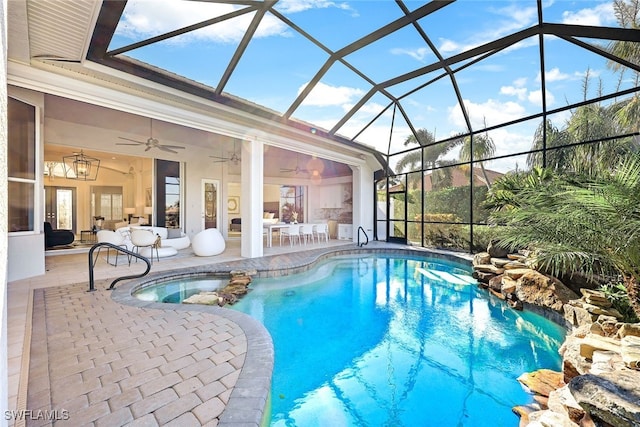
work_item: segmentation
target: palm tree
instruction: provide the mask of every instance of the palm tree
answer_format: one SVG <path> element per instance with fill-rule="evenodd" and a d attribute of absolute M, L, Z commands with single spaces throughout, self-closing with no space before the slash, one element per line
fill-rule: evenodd
<path fill-rule="evenodd" d="M 639 29 L 640 25 L 639 19 L 640 15 L 640 0 L 614 0 L 613 5 L 614 13 L 619 24 L 622 28 Z M 640 96 L 637 92 L 630 99 L 621 103 L 618 107 L 616 113 L 616 117 L 620 124 L 631 132 L 640 130 Z M 640 43 L 624 41 L 614 41 L 609 44 L 608 48 L 609 52 L 618 57 L 636 64 L 640 63 Z M 621 78 L 627 69 L 622 64 L 608 59 L 607 66 L 613 70 L 620 72 Z M 640 73 L 633 71 L 634 86 L 637 87 L 640 83 Z"/>
<path fill-rule="evenodd" d="M 473 142 L 471 136 L 464 137 L 460 142 L 462 145 L 459 155 L 460 161 L 469 162 L 473 159 L 480 166 L 484 181 L 488 189 L 491 189 L 491 183 L 485 169 L 483 160 L 492 157 L 495 153 L 496 147 L 491 137 L 486 133 L 483 135 L 477 135 L 473 137 Z M 485 129 L 486 127 L 486 120 L 485 122 Z"/>
<path fill-rule="evenodd" d="M 561 175 L 554 175 L 549 179 L 528 181 L 530 185 L 518 185 L 517 197 L 504 199 L 517 201 L 510 204 L 508 209 L 498 209 L 492 213 L 490 221 L 504 225 L 496 230 L 502 245 L 511 249 L 527 247 L 533 251 L 538 266 L 557 275 L 578 272 L 589 274 L 621 274 L 633 311 L 640 319 L 640 154 L 633 154 L 623 158 L 613 172 L 590 177 L 574 176 L 570 179 Z M 496 205 L 507 205 L 503 200 Z"/>
<path fill-rule="evenodd" d="M 620 157 L 631 151 L 633 141 L 629 139 L 611 139 L 611 137 L 623 133 L 615 116 L 620 107 L 616 104 L 607 108 L 596 102 L 577 107 L 574 111 L 563 129 L 558 129 L 548 119 L 540 124 L 534 135 L 532 150 L 542 150 L 546 137 L 546 166 L 558 172 L 578 174 L 593 176 L 608 172 L 615 167 Z M 542 165 L 542 152 L 528 154 L 527 162 L 528 166 Z M 582 83 L 583 99 L 587 100 L 591 72 L 587 70 Z M 566 147 L 571 144 L 578 144 L 571 147 Z"/>
<path fill-rule="evenodd" d="M 446 142 L 435 143 L 435 139 L 432 133 L 425 129 L 418 129 L 415 135 L 411 135 L 406 138 L 404 142 L 404 146 L 419 145 L 422 149 L 417 149 L 408 153 L 397 162 L 396 167 L 399 173 L 418 169 L 434 169 L 431 174 L 432 181 L 432 185 L 434 189 L 449 185 L 451 181 L 451 171 L 445 167 L 455 162 L 452 160 L 447 160 L 443 159 L 451 150 L 457 146 L 459 142 L 454 140 L 444 141 Z"/>
<path fill-rule="evenodd" d="M 542 150 L 544 147 L 544 139 L 546 136 L 546 167 L 556 171 L 563 171 L 565 167 L 569 162 L 568 158 L 569 150 L 563 149 L 552 149 L 555 147 L 562 147 L 571 143 L 571 135 L 564 130 L 559 129 L 548 119 L 540 123 L 534 134 L 534 138 L 531 150 Z M 531 169 L 536 166 L 544 166 L 542 158 L 542 151 L 528 153 L 527 160 L 527 166 Z"/>

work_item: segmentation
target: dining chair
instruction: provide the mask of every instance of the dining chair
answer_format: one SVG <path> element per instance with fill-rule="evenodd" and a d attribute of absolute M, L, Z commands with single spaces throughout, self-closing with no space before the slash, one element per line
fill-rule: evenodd
<path fill-rule="evenodd" d="M 321 241 L 321 236 L 324 236 L 325 241 L 328 242 L 329 237 L 328 228 L 328 223 L 316 223 L 318 224 L 314 224 L 314 233 L 318 243 Z"/>
<path fill-rule="evenodd" d="M 300 224 L 289 224 L 288 227 L 280 228 L 280 245 L 282 245 L 282 241 L 284 237 L 288 237 L 291 247 L 296 238 L 300 244 Z"/>
<path fill-rule="evenodd" d="M 307 244 L 310 238 L 312 243 L 315 243 L 313 232 L 313 224 L 300 224 L 300 235 L 303 240 L 305 245 Z"/>

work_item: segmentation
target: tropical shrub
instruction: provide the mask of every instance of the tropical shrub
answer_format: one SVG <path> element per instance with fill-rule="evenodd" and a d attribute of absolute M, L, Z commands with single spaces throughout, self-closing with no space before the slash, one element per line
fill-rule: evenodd
<path fill-rule="evenodd" d="M 542 269 L 559 276 L 577 272 L 589 275 L 621 275 L 631 306 L 636 314 L 640 316 L 640 294 L 638 285 L 640 281 L 640 155 L 634 154 L 623 158 L 612 172 L 588 177 L 584 176 L 560 175 L 540 169 L 515 177 L 510 177 L 508 183 L 494 184 L 494 188 L 506 190 L 500 196 L 493 194 L 488 197 L 488 203 L 494 210 L 489 221 L 503 226 L 496 229 L 501 245 L 509 249 L 528 247 L 533 253 L 535 263 Z"/>

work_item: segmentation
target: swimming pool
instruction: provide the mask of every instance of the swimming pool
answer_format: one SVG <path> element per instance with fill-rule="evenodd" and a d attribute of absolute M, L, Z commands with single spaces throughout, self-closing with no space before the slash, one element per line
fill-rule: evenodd
<path fill-rule="evenodd" d="M 534 313 L 514 311 L 476 286 L 467 266 L 437 259 L 397 257 L 385 255 L 338 256 L 322 262 L 308 272 L 282 278 L 254 280 L 251 292 L 232 307 L 261 321 L 273 337 L 275 352 L 271 402 L 271 426 L 426 425 L 515 426 L 519 421 L 510 408 L 533 401 L 517 380 L 520 374 L 542 368 L 560 369 L 561 360 L 557 350 L 564 338 L 564 329 Z"/>

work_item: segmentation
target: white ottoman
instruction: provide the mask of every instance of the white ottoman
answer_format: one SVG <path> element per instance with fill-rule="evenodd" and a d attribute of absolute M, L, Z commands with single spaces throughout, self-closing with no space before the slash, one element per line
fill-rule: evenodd
<path fill-rule="evenodd" d="M 223 237 L 217 228 L 210 228 L 202 231 L 195 235 L 191 243 L 195 255 L 200 256 L 211 256 L 220 254 L 225 250 L 226 244 Z"/>
<path fill-rule="evenodd" d="M 157 254 L 158 258 L 174 256 L 178 253 L 177 249 L 171 246 L 162 246 L 157 249 Z M 149 247 L 145 247 L 140 249 L 140 254 L 150 259 L 151 255 L 151 252 Z M 154 259 L 156 255 L 156 250 L 154 247 L 153 252 Z"/>

